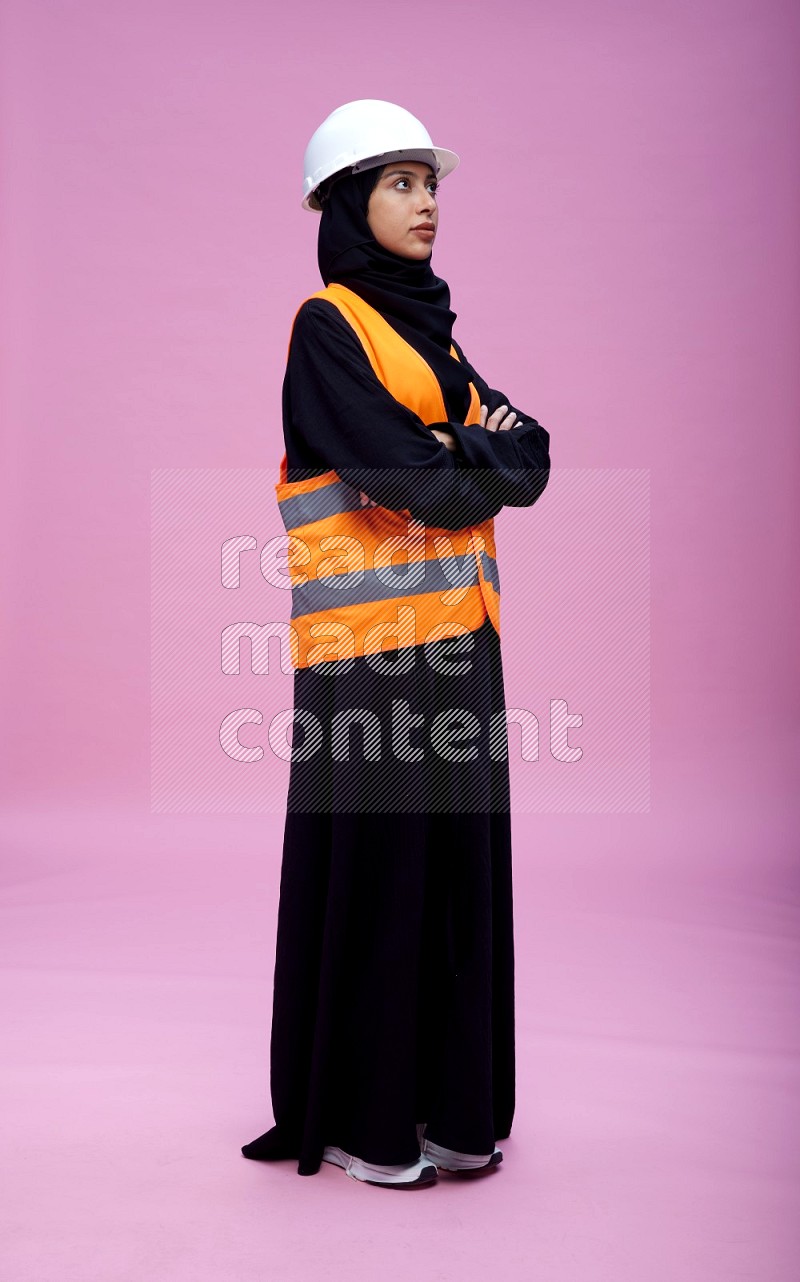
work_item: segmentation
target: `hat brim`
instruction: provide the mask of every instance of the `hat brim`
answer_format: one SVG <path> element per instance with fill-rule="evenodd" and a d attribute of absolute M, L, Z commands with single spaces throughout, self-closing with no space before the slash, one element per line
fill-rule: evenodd
<path fill-rule="evenodd" d="M 337 172 L 357 172 L 380 166 L 402 159 L 430 164 L 440 181 L 454 170 L 460 162 L 458 154 L 448 149 L 437 147 L 427 149 L 403 149 L 386 152 L 358 161 Z M 321 212 L 322 208 L 316 199 L 316 188 L 302 199 L 302 208 L 314 212 Z M 436 160 L 436 165 L 431 164 L 432 158 Z M 336 174 L 329 177 L 335 178 Z"/>

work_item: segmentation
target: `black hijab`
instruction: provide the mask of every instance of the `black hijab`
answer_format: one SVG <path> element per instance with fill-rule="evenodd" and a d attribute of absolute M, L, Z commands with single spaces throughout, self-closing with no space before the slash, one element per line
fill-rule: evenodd
<path fill-rule="evenodd" d="M 463 366 L 449 354 L 453 322 L 458 314 L 450 309 L 450 287 L 431 270 L 431 255 L 420 261 L 398 255 L 377 243 L 365 217 L 369 198 L 383 167 L 378 166 L 354 173 L 347 170 L 317 192 L 322 208 L 318 237 L 318 264 L 324 284 L 338 282 L 355 292 L 378 311 L 397 332 L 418 351 L 435 372 L 443 392 L 449 420 L 463 422 L 469 403 L 468 376 Z"/>

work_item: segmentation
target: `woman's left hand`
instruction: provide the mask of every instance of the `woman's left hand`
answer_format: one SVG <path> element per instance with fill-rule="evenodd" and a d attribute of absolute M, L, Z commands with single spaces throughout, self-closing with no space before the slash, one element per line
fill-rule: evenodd
<path fill-rule="evenodd" d="M 430 428 L 431 432 L 440 442 L 444 444 L 449 451 L 454 452 L 457 450 L 457 445 L 452 433 L 433 428 Z"/>

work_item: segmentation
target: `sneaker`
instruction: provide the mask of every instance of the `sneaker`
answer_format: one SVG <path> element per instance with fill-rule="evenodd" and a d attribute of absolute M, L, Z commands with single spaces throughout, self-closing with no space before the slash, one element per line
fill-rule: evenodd
<path fill-rule="evenodd" d="M 424 1127 L 418 1127 L 418 1135 L 420 1139 L 421 1157 L 433 1161 L 438 1169 L 461 1176 L 470 1176 L 492 1169 L 504 1160 L 502 1152 L 497 1146 L 490 1155 L 478 1155 L 460 1152 L 438 1145 L 424 1137 Z"/>
<path fill-rule="evenodd" d="M 364 1183 L 396 1188 L 413 1188 L 435 1183 L 438 1175 L 436 1165 L 421 1155 L 414 1163 L 403 1165 L 382 1165 L 369 1163 L 334 1146 L 325 1146 L 322 1160 L 343 1168 L 348 1176 Z"/>

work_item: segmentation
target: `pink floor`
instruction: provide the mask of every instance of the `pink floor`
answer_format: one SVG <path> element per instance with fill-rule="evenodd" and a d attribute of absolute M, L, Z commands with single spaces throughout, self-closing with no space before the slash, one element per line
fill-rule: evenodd
<path fill-rule="evenodd" d="M 708 774 L 677 760 L 654 775 L 652 811 L 633 815 L 520 815 L 515 819 L 518 1058 L 518 1111 L 501 1170 L 480 1182 L 446 1183 L 407 1196 L 358 1184 L 327 1164 L 314 1178 L 299 1177 L 293 1163 L 258 1165 L 241 1158 L 238 1147 L 270 1124 L 267 1066 L 279 837 L 272 817 L 7 812 L 4 820 L 3 985 L 10 1043 L 3 1060 L 5 1211 L 3 1282 L 177 1282 L 260 1282 L 264 1279 L 543 1279 L 547 1282 L 729 1282 L 735 1278 L 788 1282 L 797 1276 L 798 893 L 791 861 L 797 815 L 789 802 L 789 742 L 770 768 L 731 757 Z"/>

